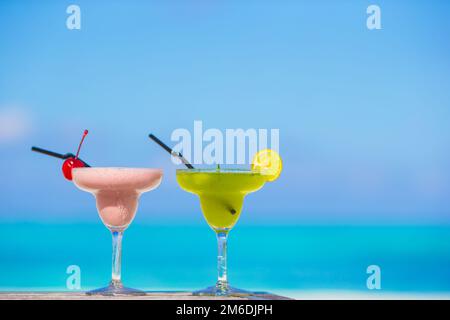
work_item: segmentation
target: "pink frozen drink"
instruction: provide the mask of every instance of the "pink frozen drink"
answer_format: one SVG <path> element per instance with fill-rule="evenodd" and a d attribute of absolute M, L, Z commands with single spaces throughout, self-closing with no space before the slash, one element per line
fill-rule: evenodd
<path fill-rule="evenodd" d="M 132 221 L 137 211 L 139 197 L 141 193 L 149 191 L 159 186 L 162 179 L 162 170 L 158 169 L 136 168 L 108 168 L 91 167 L 87 168 L 77 168 L 73 169 L 73 181 L 78 188 L 91 193 L 95 196 L 98 212 L 103 222 L 110 230 L 121 231 L 125 230 Z"/>

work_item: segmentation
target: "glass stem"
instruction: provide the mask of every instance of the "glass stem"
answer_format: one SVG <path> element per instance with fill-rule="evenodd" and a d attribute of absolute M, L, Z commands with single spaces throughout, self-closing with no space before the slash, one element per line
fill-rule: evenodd
<path fill-rule="evenodd" d="M 221 231 L 217 230 L 216 232 L 218 244 L 218 255 L 217 260 L 218 276 L 218 280 L 216 286 L 218 290 L 223 291 L 228 291 L 227 266 L 227 243 L 228 231 Z"/>
<path fill-rule="evenodd" d="M 113 249 L 112 256 L 112 282 L 111 284 L 116 287 L 120 287 L 122 286 L 121 279 L 121 265 L 122 247 L 122 243 L 123 231 L 112 231 L 112 251 Z"/>

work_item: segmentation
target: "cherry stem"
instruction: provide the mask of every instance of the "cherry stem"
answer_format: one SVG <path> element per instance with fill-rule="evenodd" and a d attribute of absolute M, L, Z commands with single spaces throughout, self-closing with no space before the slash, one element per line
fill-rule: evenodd
<path fill-rule="evenodd" d="M 78 156 L 82 145 L 84 140 L 88 133 L 88 130 L 84 130 L 84 132 L 82 138 L 78 147 L 77 153 L 76 154 L 75 159 L 78 159 Z"/>

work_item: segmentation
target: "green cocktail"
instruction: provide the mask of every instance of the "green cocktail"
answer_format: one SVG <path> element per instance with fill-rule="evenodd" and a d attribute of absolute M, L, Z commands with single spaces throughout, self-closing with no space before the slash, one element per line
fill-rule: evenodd
<path fill-rule="evenodd" d="M 228 234 L 238 220 L 243 206 L 244 197 L 248 194 L 257 191 L 268 181 L 272 181 L 278 178 L 282 168 L 281 160 L 277 154 L 270 150 L 263 150 L 255 156 L 252 166 L 252 170 L 235 170 L 187 169 L 177 170 L 176 177 L 181 188 L 188 192 L 198 195 L 200 199 L 201 209 L 206 220 L 213 230 L 216 232 L 218 244 L 218 279 L 216 285 L 193 293 L 197 295 L 217 295 L 236 296 L 251 295 L 252 293 L 247 291 L 236 289 L 229 286 L 227 276 L 227 240 Z"/>
<path fill-rule="evenodd" d="M 229 231 L 236 223 L 240 215 L 243 205 L 244 197 L 249 193 L 259 190 L 267 180 L 265 176 L 260 173 L 256 172 L 241 170 L 208 170 L 187 169 L 183 170 L 177 170 L 177 180 L 179 184 L 184 190 L 199 196 L 203 214 L 209 225 L 216 231 Z"/>
<path fill-rule="evenodd" d="M 266 182 L 276 180 L 282 172 L 282 160 L 276 151 L 267 149 L 257 152 L 252 161 L 250 170 L 221 170 L 218 166 L 217 170 L 205 169 L 197 169 L 179 152 L 174 151 L 154 135 L 149 133 L 149 138 L 155 142 L 174 157 L 178 158 L 188 169 L 179 169 L 176 173 L 177 180 L 182 189 L 199 196 L 203 215 L 208 223 L 216 233 L 218 242 L 218 279 L 216 285 L 193 293 L 197 295 L 249 295 L 253 293 L 229 287 L 227 277 L 227 240 L 228 234 L 238 220 L 243 206 L 244 197 L 248 194 L 259 190 Z"/>

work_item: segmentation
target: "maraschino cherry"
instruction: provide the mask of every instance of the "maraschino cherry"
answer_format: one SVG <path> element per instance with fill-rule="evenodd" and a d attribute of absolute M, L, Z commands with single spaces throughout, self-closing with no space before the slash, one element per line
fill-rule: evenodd
<path fill-rule="evenodd" d="M 79 153 L 82 145 L 85 138 L 88 133 L 88 130 L 85 130 L 84 132 L 81 140 L 75 157 L 71 157 L 65 160 L 62 166 L 62 168 L 63 174 L 66 179 L 70 181 L 72 180 L 72 169 L 75 168 L 85 167 L 86 165 L 85 163 L 78 158 Z"/>

